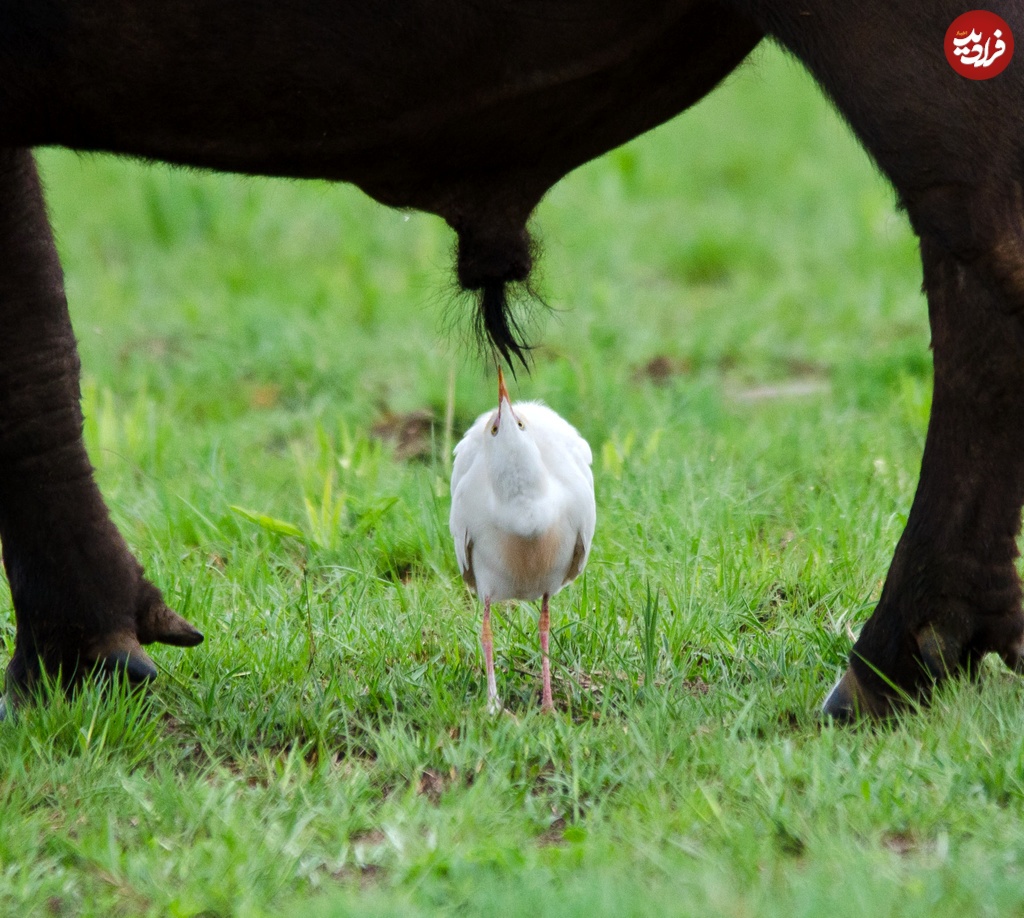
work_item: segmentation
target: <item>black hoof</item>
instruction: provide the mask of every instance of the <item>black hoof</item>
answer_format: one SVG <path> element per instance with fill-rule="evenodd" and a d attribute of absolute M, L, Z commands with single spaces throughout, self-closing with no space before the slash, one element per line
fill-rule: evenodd
<path fill-rule="evenodd" d="M 878 695 L 863 685 L 852 668 L 848 668 L 842 677 L 836 684 L 826 698 L 822 707 L 822 714 L 838 723 L 849 724 L 865 718 L 880 718 L 892 713 L 892 698 Z"/>
<path fill-rule="evenodd" d="M 151 659 L 140 649 L 129 651 L 121 650 L 110 653 L 99 663 L 99 667 L 102 671 L 115 675 L 125 675 L 131 684 L 144 684 L 155 680 L 158 674 L 157 668 Z"/>

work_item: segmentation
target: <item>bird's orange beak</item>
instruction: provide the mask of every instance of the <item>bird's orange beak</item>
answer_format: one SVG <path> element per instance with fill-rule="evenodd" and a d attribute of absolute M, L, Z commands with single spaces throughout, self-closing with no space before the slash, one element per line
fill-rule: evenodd
<path fill-rule="evenodd" d="M 507 404 L 509 412 L 514 419 L 518 421 L 517 417 L 512 409 L 510 396 L 505 383 L 502 369 L 499 364 L 498 369 L 498 390 L 499 400 L 496 425 L 500 425 L 502 414 L 502 403 Z"/>
<path fill-rule="evenodd" d="M 500 366 L 498 368 L 498 385 L 499 407 L 499 413 L 500 411 L 500 406 L 503 400 L 511 404 L 510 396 L 506 387 L 502 370 Z"/>

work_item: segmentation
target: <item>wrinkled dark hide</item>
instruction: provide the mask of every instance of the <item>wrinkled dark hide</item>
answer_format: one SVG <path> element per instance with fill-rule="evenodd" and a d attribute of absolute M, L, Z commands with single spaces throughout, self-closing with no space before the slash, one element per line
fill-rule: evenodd
<path fill-rule="evenodd" d="M 828 703 L 831 713 L 885 712 L 900 691 L 922 698 L 934 681 L 995 650 L 1016 666 L 1024 630 L 1015 562 L 1021 502 L 1024 379 L 1021 144 L 1022 81 L 1016 64 L 987 84 L 965 81 L 948 67 L 941 46 L 946 27 L 963 10 L 944 1 L 838 3 L 822 0 L 677 0 L 387 0 L 361 4 L 306 0 L 174 0 L 144 4 L 127 0 L 0 0 L 0 538 L 19 628 L 7 686 L 15 698 L 32 686 L 41 666 L 70 680 L 97 664 L 146 682 L 156 671 L 140 645 L 155 641 L 192 645 L 202 637 L 163 603 L 108 518 L 81 443 L 77 357 L 57 261 L 29 149 L 48 144 L 146 157 L 206 168 L 352 182 L 385 204 L 417 208 L 443 216 L 459 236 L 457 271 L 461 286 L 478 292 L 479 325 L 502 358 L 523 359 L 526 346 L 508 309 L 507 285 L 528 281 L 533 259 L 526 221 L 543 194 L 569 170 L 679 113 L 712 89 L 767 34 L 783 44 L 810 68 L 894 185 L 921 240 L 935 349 L 936 390 L 919 491 L 877 609 L 854 648 L 850 673 Z M 1016 30 L 1024 27 L 1016 6 L 992 5 Z"/>
<path fill-rule="evenodd" d="M 935 682 L 963 670 L 975 671 L 982 655 L 997 651 L 1013 669 L 1021 669 L 1024 622 L 1016 560 L 1024 482 L 1024 64 L 1015 59 L 1002 75 L 984 83 L 963 79 L 947 63 L 942 45 L 946 29 L 967 7 L 947 1 L 836 3 L 825 0 L 785 4 L 768 1 L 735 4 L 807 64 L 895 188 L 920 240 L 935 365 L 934 395 L 918 490 L 877 606 L 852 650 L 850 670 L 826 702 L 826 712 L 843 719 L 862 713 L 884 714 L 906 699 L 926 700 Z M 1024 7 L 1000 1 L 985 7 L 1003 17 L 1016 35 L 1024 34 Z"/>

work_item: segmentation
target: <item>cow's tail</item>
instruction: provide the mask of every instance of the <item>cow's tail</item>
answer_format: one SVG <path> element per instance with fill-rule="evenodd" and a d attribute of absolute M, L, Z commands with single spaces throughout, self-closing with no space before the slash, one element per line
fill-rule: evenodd
<path fill-rule="evenodd" d="M 506 226 L 486 226 L 458 227 L 457 278 L 461 287 L 477 295 L 476 328 L 479 340 L 489 345 L 512 369 L 515 359 L 528 369 L 527 357 L 531 348 L 526 342 L 521 322 L 517 317 L 515 307 L 519 300 L 535 298 L 527 282 L 533 265 L 535 245 L 525 227 L 510 228 Z"/>

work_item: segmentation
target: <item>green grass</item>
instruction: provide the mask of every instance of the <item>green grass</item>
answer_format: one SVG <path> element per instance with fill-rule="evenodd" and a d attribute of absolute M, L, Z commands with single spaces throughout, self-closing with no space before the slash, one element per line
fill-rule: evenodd
<path fill-rule="evenodd" d="M 83 358 L 87 444 L 116 521 L 167 598 L 208 636 L 197 650 L 153 649 L 163 674 L 149 698 L 96 690 L 30 710 L 0 731 L 0 914 L 65 915 L 914 915 L 1006 914 L 1024 909 L 1024 695 L 1017 680 L 989 666 L 983 688 L 948 686 L 930 710 L 878 729 L 822 726 L 815 713 L 875 599 L 913 494 L 929 409 L 931 370 L 916 244 L 887 187 L 799 68 L 767 48 L 719 92 L 677 121 L 577 172 L 552 191 L 537 212 L 545 295 L 557 311 L 537 324 L 537 366 L 517 395 L 543 398 L 577 425 L 593 445 L 600 522 L 587 574 L 552 603 L 556 717 L 540 717 L 536 609 L 510 606 L 495 623 L 499 691 L 514 716 L 488 717 L 478 635 L 480 610 L 461 584 L 447 532 L 449 445 L 494 398 L 494 380 L 449 329 L 452 234 L 435 218 L 385 210 L 350 188 L 199 175 L 50 151 L 40 154 Z M 422 410 L 435 419 L 412 438 L 418 456 L 403 459 L 380 433 Z M 10 653 L 14 618 L 4 591 L 2 632 Z"/>

